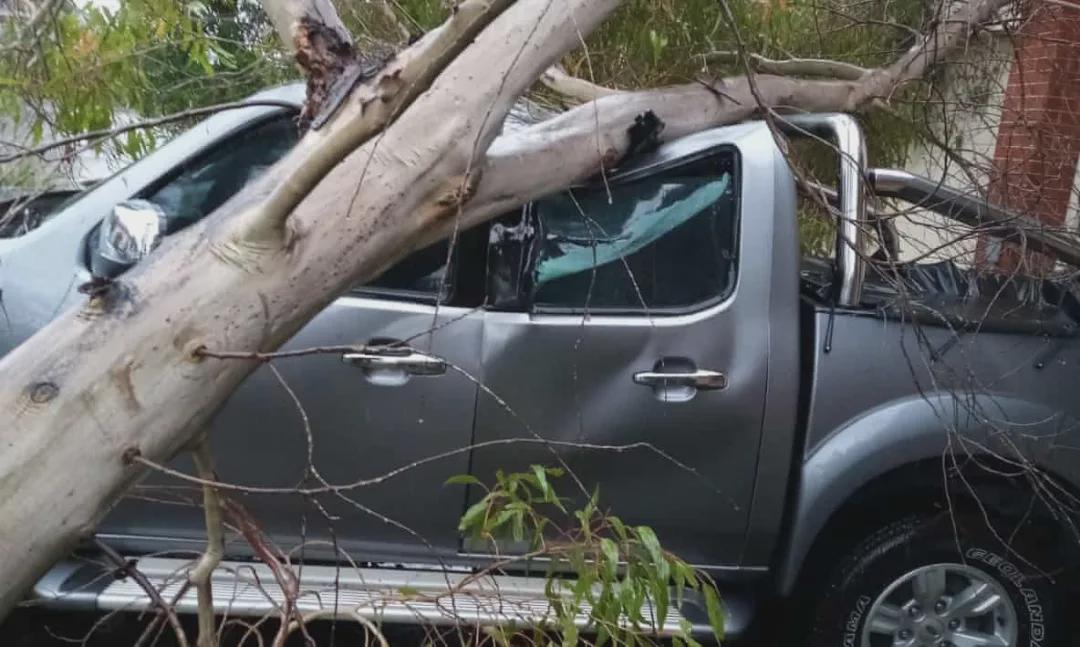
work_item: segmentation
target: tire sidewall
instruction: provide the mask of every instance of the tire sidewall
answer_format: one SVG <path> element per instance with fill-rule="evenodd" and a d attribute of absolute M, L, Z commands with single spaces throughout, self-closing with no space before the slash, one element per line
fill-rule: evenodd
<path fill-rule="evenodd" d="M 862 634 L 874 602 L 893 583 L 904 575 L 923 566 L 942 563 L 965 564 L 997 582 L 1009 597 L 1017 616 L 1017 647 L 1056 647 L 1062 642 L 1063 631 L 1050 623 L 1057 618 L 1052 609 L 1054 590 L 1052 583 L 1030 566 L 1023 566 L 1019 557 L 1009 554 L 990 533 L 969 530 L 957 525 L 958 535 L 950 519 L 936 518 L 911 518 L 891 525 L 872 536 L 852 553 L 829 583 L 816 612 L 811 644 L 815 647 L 861 647 Z M 1018 550 L 1020 557 L 1031 554 Z"/>

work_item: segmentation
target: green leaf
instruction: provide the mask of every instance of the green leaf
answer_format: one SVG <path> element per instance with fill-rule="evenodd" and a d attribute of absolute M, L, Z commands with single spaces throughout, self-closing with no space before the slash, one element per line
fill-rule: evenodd
<path fill-rule="evenodd" d="M 445 482 L 444 485 L 474 485 L 483 486 L 482 482 L 474 476 L 469 474 L 460 474 L 449 477 Z"/>
<path fill-rule="evenodd" d="M 469 507 L 461 519 L 458 528 L 462 532 L 466 532 L 478 524 L 483 518 L 486 512 L 488 500 L 486 496 L 485 498 Z"/>
<path fill-rule="evenodd" d="M 616 578 L 619 562 L 619 551 L 617 546 L 610 538 L 602 538 L 600 541 L 600 546 L 604 559 L 604 566 L 606 575 L 610 579 Z"/>
<path fill-rule="evenodd" d="M 701 647 L 701 645 L 693 638 L 692 633 L 693 630 L 690 621 L 684 617 L 680 617 L 679 623 L 680 629 L 680 633 L 679 637 L 686 642 L 689 647 Z"/>
<path fill-rule="evenodd" d="M 515 541 L 519 542 L 523 541 L 525 535 L 524 520 L 524 513 L 516 512 L 512 522 L 512 536 Z"/>
<path fill-rule="evenodd" d="M 552 489 L 547 479 L 547 474 L 543 466 L 534 464 L 530 466 L 541 494 L 543 494 L 546 499 L 550 499 L 553 495 Z"/>
<path fill-rule="evenodd" d="M 652 562 L 657 569 L 659 577 L 666 581 L 670 576 L 670 569 L 655 532 L 650 528 L 646 526 L 638 526 L 636 529 L 638 537 L 646 549 Z"/>
<path fill-rule="evenodd" d="M 626 527 L 622 520 L 615 516 L 610 516 L 606 519 L 612 527 L 619 539 L 624 542 L 627 541 L 628 535 Z"/>
<path fill-rule="evenodd" d="M 595 642 L 595 647 L 603 647 L 610 639 L 610 635 L 605 625 L 601 625 L 597 631 L 597 636 Z"/>
<path fill-rule="evenodd" d="M 717 640 L 720 641 L 724 640 L 725 630 L 724 612 L 715 588 L 711 584 L 707 583 L 703 586 L 707 613 L 710 625 Z"/>
<path fill-rule="evenodd" d="M 669 592 L 666 579 L 662 581 L 654 581 L 650 583 L 651 592 L 653 600 L 655 613 L 655 629 L 659 629 L 663 628 L 667 615 L 669 607 Z"/>
<path fill-rule="evenodd" d="M 489 529 L 493 531 L 496 530 L 508 522 L 517 515 L 519 514 L 518 511 L 511 509 L 504 509 L 498 513 L 488 525 Z"/>
<path fill-rule="evenodd" d="M 575 623 L 575 615 L 572 610 L 566 610 L 560 617 L 562 633 L 562 643 L 563 647 L 573 647 L 577 645 L 578 639 L 578 628 Z"/>

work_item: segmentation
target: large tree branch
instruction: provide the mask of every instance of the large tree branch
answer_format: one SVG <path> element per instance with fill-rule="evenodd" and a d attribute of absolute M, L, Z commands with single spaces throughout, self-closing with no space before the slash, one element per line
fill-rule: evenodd
<path fill-rule="evenodd" d="M 149 258 L 83 307 L 62 315 L 0 361 L 5 387 L 0 393 L 0 406 L 7 414 L 0 438 L 0 573 L 5 584 L 0 594 L 0 614 L 6 612 L 43 571 L 92 530 L 110 502 L 143 473 L 134 456 L 164 461 L 189 442 L 257 363 L 210 361 L 199 356 L 200 347 L 274 350 L 349 286 L 371 279 L 405 253 L 419 237 L 450 222 L 474 188 L 482 157 L 515 99 L 618 5 L 618 0 L 529 0 L 512 3 L 439 71 L 416 62 L 418 85 L 401 87 L 402 94 L 423 97 L 391 109 L 368 103 L 389 125 L 375 138 L 360 136 L 365 143 L 322 176 L 313 172 L 314 189 L 288 215 L 290 239 L 252 237 L 251 217 L 275 190 L 274 181 L 294 172 L 294 165 L 321 146 L 326 128 L 307 134 L 294 157 L 267 173 L 270 179 L 244 191 L 202 222 L 166 240 Z M 359 105 L 363 97 L 378 97 L 397 81 L 389 67 L 353 93 L 327 128 L 345 129 L 349 116 L 369 112 Z M 405 62 L 432 48 L 438 34 L 426 38 L 398 58 Z"/>
<path fill-rule="evenodd" d="M 929 68 L 961 49 L 979 26 L 993 19 L 1012 0 L 976 0 L 960 6 L 932 32 L 889 65 L 868 70 L 856 80 L 803 79 L 774 75 L 755 75 L 753 84 L 744 76 L 654 90 L 620 93 L 583 104 L 549 121 L 496 140 L 487 155 L 482 181 L 459 226 L 467 227 L 610 168 L 626 154 L 629 144 L 627 129 L 636 116 L 652 110 L 665 124 L 661 139 L 670 140 L 705 129 L 746 120 L 766 109 L 803 112 L 857 112 L 878 101 L 887 101 L 901 86 L 924 76 Z M 445 232 L 432 232 L 421 244 L 432 241 Z"/>
<path fill-rule="evenodd" d="M 278 171 L 263 181 L 263 186 L 272 187 L 268 196 L 237 219 L 235 236 L 218 250 L 240 266 L 260 261 L 268 242 L 279 240 L 284 232 L 285 219 L 302 199 L 312 191 L 331 169 L 402 113 L 434 80 L 443 69 L 497 16 L 510 4 L 510 0 L 463 0 L 445 25 L 427 34 L 423 39 L 384 68 L 372 82 L 362 85 L 326 126 L 308 135 L 277 167 Z"/>

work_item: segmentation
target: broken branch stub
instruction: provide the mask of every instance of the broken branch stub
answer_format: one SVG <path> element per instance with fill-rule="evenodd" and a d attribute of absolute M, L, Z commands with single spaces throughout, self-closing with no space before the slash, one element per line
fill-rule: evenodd
<path fill-rule="evenodd" d="M 357 55 L 353 39 L 329 0 L 262 0 L 262 5 L 281 41 L 293 54 L 307 81 L 307 101 L 305 105 L 303 116 L 309 119 L 318 113 L 331 87 L 347 66 L 355 62 Z"/>
<path fill-rule="evenodd" d="M 219 254 L 242 266 L 260 262 L 267 251 L 273 252 L 282 244 L 288 244 L 284 221 L 301 200 L 344 158 L 382 130 L 404 112 L 453 60 L 499 15 L 509 6 L 511 0 L 463 0 L 445 24 L 432 31 L 393 59 L 374 76 L 347 88 L 334 87 L 334 91 L 342 90 L 348 98 L 330 115 L 320 115 L 320 129 L 308 133 L 294 149 L 268 173 L 258 185 L 268 197 L 239 216 L 234 227 L 236 232 L 219 247 Z M 357 181 L 364 181 L 362 172 Z"/>
<path fill-rule="evenodd" d="M 355 47 L 350 39 L 343 38 L 341 33 L 309 18 L 305 17 L 300 20 L 294 36 L 295 54 L 296 61 L 304 71 L 307 82 L 307 98 L 302 118 L 312 119 L 323 107 L 334 83 L 342 74 L 345 69 L 356 61 Z"/>

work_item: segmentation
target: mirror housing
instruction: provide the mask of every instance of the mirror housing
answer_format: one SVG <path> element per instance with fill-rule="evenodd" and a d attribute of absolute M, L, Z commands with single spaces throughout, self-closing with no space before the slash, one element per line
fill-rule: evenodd
<path fill-rule="evenodd" d="M 90 268 L 93 276 L 103 278 L 115 278 L 144 258 L 159 244 L 166 231 L 166 213 L 160 206 L 147 200 L 135 199 L 118 203 L 103 221 L 96 232 L 97 241 L 91 241 Z"/>

